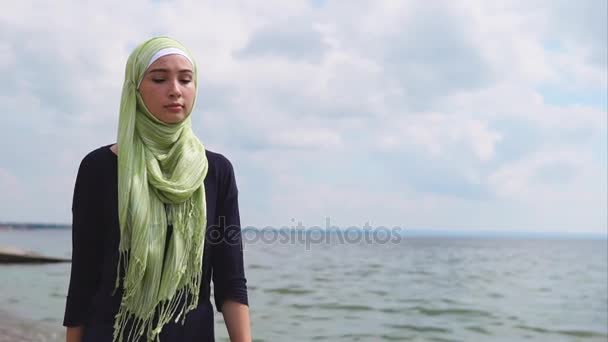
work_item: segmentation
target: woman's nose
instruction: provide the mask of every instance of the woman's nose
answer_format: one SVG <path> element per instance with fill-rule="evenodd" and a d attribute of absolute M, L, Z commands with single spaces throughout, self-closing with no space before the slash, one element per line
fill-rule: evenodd
<path fill-rule="evenodd" d="M 169 96 L 172 97 L 180 97 L 181 95 L 181 91 L 180 87 L 179 80 L 176 79 L 171 81 L 169 87 Z"/>

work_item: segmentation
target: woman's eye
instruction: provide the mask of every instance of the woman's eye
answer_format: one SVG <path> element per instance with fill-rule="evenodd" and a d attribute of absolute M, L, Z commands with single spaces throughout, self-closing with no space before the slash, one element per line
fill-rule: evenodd
<path fill-rule="evenodd" d="M 164 79 L 153 79 L 152 78 L 153 82 L 158 83 L 160 83 L 164 81 Z"/>
<path fill-rule="evenodd" d="M 187 84 L 191 82 L 191 80 L 189 79 L 184 79 L 180 81 L 183 82 L 181 83 Z"/>

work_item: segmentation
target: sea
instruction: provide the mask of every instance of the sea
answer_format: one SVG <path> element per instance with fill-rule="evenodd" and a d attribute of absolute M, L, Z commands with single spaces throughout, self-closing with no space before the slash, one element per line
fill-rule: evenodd
<path fill-rule="evenodd" d="M 297 237 L 270 232 L 247 232 L 244 236 L 244 254 L 254 341 L 584 341 L 608 341 L 608 242 L 605 238 L 533 236 L 442 236 L 401 236 L 388 239 L 346 239 L 338 233 L 330 231 Z M 62 322 L 71 263 L 36 265 L 0 265 L 0 340 L 64 341 Z M 0 230 L 0 246 L 18 247 L 51 256 L 70 258 L 72 232 L 68 229 Z M 216 341 L 229 341 L 222 315 L 216 312 Z"/>

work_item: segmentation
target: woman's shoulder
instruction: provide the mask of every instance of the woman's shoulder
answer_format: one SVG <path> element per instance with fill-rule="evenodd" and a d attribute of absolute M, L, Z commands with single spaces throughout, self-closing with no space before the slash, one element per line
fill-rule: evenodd
<path fill-rule="evenodd" d="M 206 155 L 210 167 L 212 167 L 221 173 L 228 172 L 232 172 L 233 167 L 229 159 L 225 156 L 223 154 L 205 149 Z"/>
<path fill-rule="evenodd" d="M 115 157 L 115 154 L 110 150 L 111 144 L 107 145 L 104 145 L 93 150 L 87 153 L 83 158 L 80 165 L 80 168 L 89 168 L 96 169 L 103 165 L 108 164 L 108 161 Z"/>
<path fill-rule="evenodd" d="M 208 179 L 214 179 L 218 182 L 220 189 L 226 189 L 232 187 L 235 182 L 235 173 L 232 164 L 228 158 L 222 154 L 212 151 L 206 150 L 206 155 L 208 162 L 208 168 L 207 177 L 212 177 Z"/>

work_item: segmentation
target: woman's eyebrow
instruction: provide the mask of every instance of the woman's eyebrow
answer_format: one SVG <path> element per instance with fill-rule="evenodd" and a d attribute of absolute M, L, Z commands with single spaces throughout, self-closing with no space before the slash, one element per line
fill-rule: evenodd
<path fill-rule="evenodd" d="M 169 70 L 167 69 L 161 68 L 157 68 L 148 71 L 149 73 L 156 72 L 169 72 Z M 190 69 L 181 69 L 183 70 L 179 70 L 178 73 L 183 73 L 187 72 L 192 73 L 194 72 Z"/>

